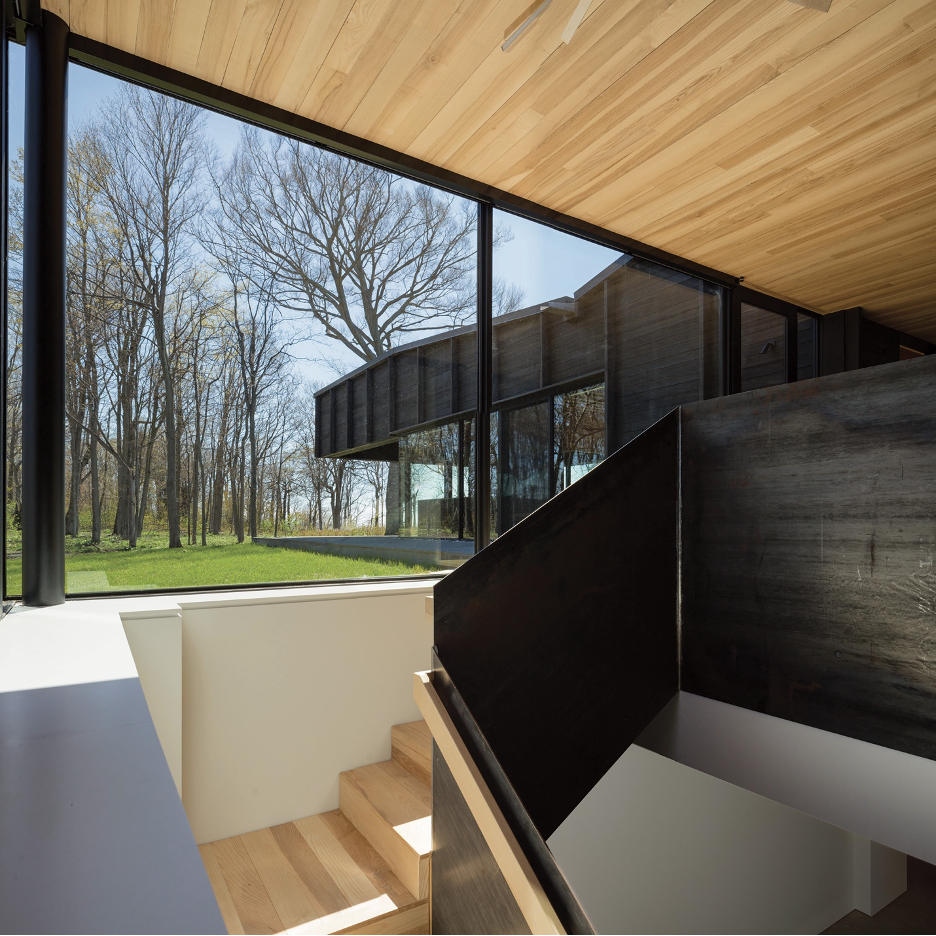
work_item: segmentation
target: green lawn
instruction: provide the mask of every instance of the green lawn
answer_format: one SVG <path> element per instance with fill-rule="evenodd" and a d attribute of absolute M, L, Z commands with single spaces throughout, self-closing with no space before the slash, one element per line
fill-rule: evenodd
<path fill-rule="evenodd" d="M 91 592 L 173 588 L 270 582 L 280 582 L 384 576 L 409 575 L 439 571 L 435 568 L 365 559 L 354 559 L 229 541 L 205 546 L 191 546 L 170 551 L 164 543 L 164 537 L 154 537 L 143 541 L 144 545 L 136 550 L 120 549 L 85 551 L 69 551 L 66 555 L 66 590 L 70 595 Z M 21 558 L 11 555 L 7 567 L 8 594 L 21 594 Z M 80 541 L 71 548 L 87 549 Z"/>

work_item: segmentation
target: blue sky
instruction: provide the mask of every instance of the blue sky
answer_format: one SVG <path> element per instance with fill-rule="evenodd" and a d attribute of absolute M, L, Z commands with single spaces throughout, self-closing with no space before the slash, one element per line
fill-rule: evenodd
<path fill-rule="evenodd" d="M 603 269 L 617 256 L 618 252 L 502 212 L 496 212 L 496 224 L 513 230 L 513 239 L 498 248 L 494 260 L 494 276 L 519 286 L 524 291 L 524 304 L 528 305 L 565 295 L 569 295 Z M 74 124 L 94 115 L 102 100 L 114 93 L 119 85 L 119 80 L 72 63 L 69 69 L 69 123 Z M 23 106 L 25 53 L 23 47 L 10 43 L 10 110 L 9 115 L 11 158 L 23 144 Z M 232 152 L 240 131 L 240 121 L 219 114 L 209 113 L 206 128 L 222 156 Z M 316 379 L 326 379 L 323 374 Z"/>

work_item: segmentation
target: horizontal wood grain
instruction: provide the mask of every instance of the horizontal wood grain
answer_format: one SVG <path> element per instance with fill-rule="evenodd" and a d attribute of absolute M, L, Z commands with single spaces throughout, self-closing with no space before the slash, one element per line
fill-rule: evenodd
<path fill-rule="evenodd" d="M 936 208 L 932 141 L 936 117 L 936 5 L 932 0 L 835 0 L 829 12 L 757 0 L 593 0 L 568 43 L 564 31 L 583 4 L 575 0 L 552 1 L 506 53 L 500 50 L 505 30 L 528 13 L 530 0 L 196 0 L 183 4 L 167 0 L 42 0 L 43 7 L 67 19 L 74 32 L 313 119 L 730 274 L 745 277 L 746 284 L 824 313 L 861 304 L 873 320 L 936 341 L 936 276 L 930 263 Z"/>

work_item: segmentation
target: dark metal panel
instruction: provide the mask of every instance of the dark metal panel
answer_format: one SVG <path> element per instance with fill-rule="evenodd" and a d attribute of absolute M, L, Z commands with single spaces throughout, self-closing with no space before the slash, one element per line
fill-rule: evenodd
<path fill-rule="evenodd" d="M 916 351 L 922 354 L 927 355 L 936 353 L 936 345 L 903 332 L 899 332 L 899 341 L 900 345 Z"/>
<path fill-rule="evenodd" d="M 416 402 L 416 424 L 420 424 L 426 420 L 426 410 L 425 395 L 426 391 L 425 382 L 425 348 L 422 346 L 418 346 L 415 350 L 416 370 L 415 392 Z"/>
<path fill-rule="evenodd" d="M 26 26 L 26 102 L 25 143 L 22 392 L 23 398 L 23 597 L 26 604 L 43 606 L 64 603 L 65 489 L 65 393 L 66 175 L 68 28 L 58 16 L 43 12 L 42 26 Z"/>
<path fill-rule="evenodd" d="M 540 386 L 541 366 L 541 336 L 540 332 L 542 315 L 532 315 L 494 326 L 494 371 L 496 375 L 495 404 L 504 400 L 537 390 Z"/>
<path fill-rule="evenodd" d="M 433 742 L 432 780 L 433 794 L 431 918 L 433 934 L 527 934 L 531 932 L 444 759 Z"/>
<path fill-rule="evenodd" d="M 370 421 L 369 402 L 369 391 L 370 392 L 368 371 L 363 371 L 349 381 L 349 387 L 350 403 L 348 413 L 348 434 L 350 445 L 357 446 L 367 444 L 372 440 L 368 438 L 368 428 Z"/>
<path fill-rule="evenodd" d="M 456 338 L 451 338 L 448 343 L 449 363 L 450 368 L 448 408 L 450 412 L 457 412 L 459 404 L 459 369 L 458 344 Z"/>
<path fill-rule="evenodd" d="M 457 349 L 456 355 L 458 363 L 458 408 L 462 411 L 472 410 L 476 408 L 478 383 L 477 360 L 478 337 L 475 333 L 455 338 Z"/>
<path fill-rule="evenodd" d="M 333 388 L 331 392 L 331 397 L 333 409 L 333 419 L 332 430 L 334 442 L 334 451 L 343 451 L 350 447 L 350 440 L 348 436 L 349 421 L 348 417 L 349 405 L 349 389 L 350 381 L 345 380 Z"/>
<path fill-rule="evenodd" d="M 864 367 L 896 362 L 900 357 L 900 333 L 894 329 L 864 317 L 860 321 L 860 334 L 859 366 Z"/>
<path fill-rule="evenodd" d="M 677 501 L 678 413 L 672 413 L 518 524 L 435 587 L 435 639 L 440 657 L 541 836 L 551 834 L 677 690 Z"/>
<path fill-rule="evenodd" d="M 390 434 L 394 432 L 398 429 L 397 414 L 397 399 L 398 395 L 397 376 L 397 360 L 396 355 L 391 354 L 387 359 L 388 413 L 388 421 Z"/>
<path fill-rule="evenodd" d="M 374 369 L 368 369 L 365 373 L 365 438 L 367 443 L 373 442 L 375 437 L 374 430 Z"/>
<path fill-rule="evenodd" d="M 609 338 L 614 350 L 615 367 L 614 382 L 606 384 L 606 394 L 615 397 L 613 435 L 617 444 L 625 444 L 678 405 L 700 399 L 700 380 L 704 375 L 700 330 L 699 280 L 685 277 L 677 278 L 670 272 L 633 261 L 609 278 Z"/>
<path fill-rule="evenodd" d="M 390 373 L 392 365 L 390 360 L 385 360 L 367 371 L 372 375 L 373 388 L 372 395 L 372 406 L 373 427 L 370 442 L 382 439 L 389 438 L 392 430 L 391 422 L 393 407 L 393 399 L 391 394 Z"/>
<path fill-rule="evenodd" d="M 421 352 L 423 411 L 420 418 L 422 422 L 451 418 L 456 411 L 452 405 L 453 366 L 452 355 L 454 340 L 450 338 L 426 345 Z"/>
<path fill-rule="evenodd" d="M 537 830 L 454 684 L 434 651 L 432 661 L 434 677 L 433 684 L 459 735 L 497 803 L 507 823 L 514 834 L 562 925 L 568 934 L 592 934 L 594 930 L 587 916 L 575 896 L 545 841 Z M 433 874 L 433 889 L 437 884 L 434 865 Z M 435 786 L 432 794 L 438 795 Z"/>
<path fill-rule="evenodd" d="M 845 361 L 845 317 L 843 312 L 826 314 L 820 320 L 820 375 L 825 376 L 840 373 L 846 370 Z"/>
<path fill-rule="evenodd" d="M 605 286 L 602 282 L 576 300 L 577 315 L 566 319 L 562 315 L 548 312 L 543 315 L 546 351 L 543 385 L 575 380 L 579 375 L 604 370 L 604 302 Z"/>
<path fill-rule="evenodd" d="M 936 548 L 936 358 L 921 358 L 683 407 L 683 604 L 682 689 L 718 700 L 925 757 L 936 758 L 936 670 L 932 661 L 936 628 L 934 557 Z"/>
<path fill-rule="evenodd" d="M 418 349 L 411 349 L 394 354 L 391 359 L 394 365 L 396 396 L 395 430 L 399 431 L 418 425 L 419 395 L 419 368 Z"/>

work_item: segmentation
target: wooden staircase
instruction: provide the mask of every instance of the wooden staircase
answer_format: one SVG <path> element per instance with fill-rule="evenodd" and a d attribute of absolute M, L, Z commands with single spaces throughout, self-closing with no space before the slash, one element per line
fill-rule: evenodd
<path fill-rule="evenodd" d="M 392 727 L 392 759 L 339 774 L 339 809 L 200 846 L 202 856 L 229 934 L 429 934 L 429 888 L 431 837 L 431 737 L 424 721 Z"/>

